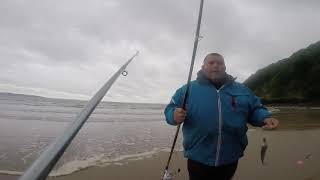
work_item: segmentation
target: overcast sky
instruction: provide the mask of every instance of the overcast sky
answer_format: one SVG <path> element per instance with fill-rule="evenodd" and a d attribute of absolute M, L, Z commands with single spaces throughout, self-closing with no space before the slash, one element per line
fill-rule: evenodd
<path fill-rule="evenodd" d="M 0 92 L 10 92 L 62 98 L 88 99 L 134 54 L 136 50 L 140 50 L 140 54 L 127 68 L 129 74 L 125 77 L 121 76 L 110 90 L 104 100 L 110 101 L 167 103 L 176 89 L 186 83 L 192 52 L 200 0 L 65 0 L 61 1 L 47 0 L 0 0 Z M 289 56 L 296 51 L 320 40 L 320 0 L 302 0 L 230 0 L 226 1 L 216 0 L 205 0 L 201 31 L 203 38 L 199 43 L 194 72 L 194 76 L 199 69 L 205 54 L 212 52 L 219 52 L 225 56 L 227 67 L 227 72 L 236 77 L 241 82 L 259 69 L 269 64 Z"/>

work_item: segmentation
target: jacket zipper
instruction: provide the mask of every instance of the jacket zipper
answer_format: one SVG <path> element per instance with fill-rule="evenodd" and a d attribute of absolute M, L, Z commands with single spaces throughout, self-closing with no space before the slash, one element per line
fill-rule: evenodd
<path fill-rule="evenodd" d="M 220 90 L 225 86 L 223 85 L 219 90 L 215 90 L 217 91 L 218 101 L 218 121 L 219 119 L 218 124 L 219 124 L 218 139 L 217 144 L 216 157 L 215 166 L 218 166 L 218 164 L 220 153 L 221 146 L 222 132 L 222 122 L 223 124 L 222 117 L 221 101 L 220 96 Z"/>

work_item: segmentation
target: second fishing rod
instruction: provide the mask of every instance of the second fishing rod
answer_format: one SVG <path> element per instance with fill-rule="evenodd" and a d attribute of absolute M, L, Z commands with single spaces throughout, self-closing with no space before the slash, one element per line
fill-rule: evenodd
<path fill-rule="evenodd" d="M 186 104 L 189 92 L 191 79 L 194 65 L 196 55 L 198 44 L 200 37 L 200 31 L 202 16 L 204 0 L 201 0 L 200 5 L 199 13 L 198 18 L 196 33 L 195 37 L 193 50 L 190 67 L 188 77 L 185 94 L 184 95 L 182 106 L 181 108 L 185 110 L 186 108 Z M 173 143 L 171 149 L 169 157 L 166 165 L 165 170 L 164 177 L 168 172 L 168 171 L 171 159 L 175 146 L 180 129 L 181 124 L 178 124 L 177 127 Z M 166 178 L 162 178 L 164 179 Z"/>

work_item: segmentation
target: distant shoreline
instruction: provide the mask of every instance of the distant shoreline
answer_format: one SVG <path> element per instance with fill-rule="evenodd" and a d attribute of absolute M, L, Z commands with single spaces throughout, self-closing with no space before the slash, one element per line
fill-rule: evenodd
<path fill-rule="evenodd" d="M 84 102 L 84 103 L 89 101 L 91 99 L 86 100 L 80 99 L 61 98 L 46 97 L 42 96 L 26 94 L 15 93 L 7 92 L 0 92 L 0 96 L 2 95 L 16 97 L 24 97 L 31 98 L 46 99 L 63 100 L 77 101 Z M 107 103 L 111 103 L 128 104 L 148 104 L 163 105 L 167 105 L 164 103 L 149 103 L 133 102 L 125 102 L 109 101 L 104 101 L 102 100 L 101 102 Z"/>
<path fill-rule="evenodd" d="M 320 107 L 320 103 L 266 103 L 262 102 L 262 104 L 266 105 L 264 106 L 272 107 L 276 107 L 274 106 L 279 107 L 301 107 L 312 108 L 316 108 Z"/>
<path fill-rule="evenodd" d="M 263 98 L 262 96 L 261 100 L 263 104 L 270 105 L 278 105 L 295 106 L 320 106 L 320 101 L 314 100 L 312 101 L 307 99 L 299 98 Z"/>
<path fill-rule="evenodd" d="M 320 102 L 309 102 L 305 100 L 301 99 L 288 99 L 284 98 L 270 99 L 261 98 L 262 103 L 267 106 L 268 106 L 293 107 L 297 106 L 300 107 L 320 107 Z M 86 103 L 88 100 L 75 99 L 61 98 L 56 98 L 48 97 L 33 95 L 16 93 L 6 92 L 0 92 L 0 96 L 2 95 L 16 97 L 22 97 L 33 98 L 46 99 L 65 100 L 78 101 Z M 106 101 L 102 101 L 100 102 L 109 103 L 117 103 L 136 104 L 153 104 L 166 106 L 166 103 L 151 103 L 131 102 L 126 102 Z"/>

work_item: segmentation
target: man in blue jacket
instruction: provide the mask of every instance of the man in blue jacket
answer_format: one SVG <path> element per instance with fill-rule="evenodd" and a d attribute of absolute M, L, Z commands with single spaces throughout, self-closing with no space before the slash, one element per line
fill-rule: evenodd
<path fill-rule="evenodd" d="M 223 56 L 217 53 L 211 53 L 206 56 L 203 62 L 202 68 L 197 75 L 197 79 L 191 82 L 186 107 L 186 111 L 181 108 L 186 88 L 186 84 L 178 89 L 165 109 L 166 122 L 172 125 L 177 125 L 183 122 L 183 144 L 185 157 L 188 158 L 188 168 L 190 180 L 231 180 L 237 168 L 238 159 L 242 157 L 245 149 L 248 143 L 246 132 L 247 132 L 247 123 L 258 127 L 262 127 L 266 129 L 276 129 L 279 123 L 277 119 L 271 118 L 271 113 L 262 105 L 260 101 L 247 87 L 240 83 L 235 82 L 235 78 L 227 74 Z"/>

